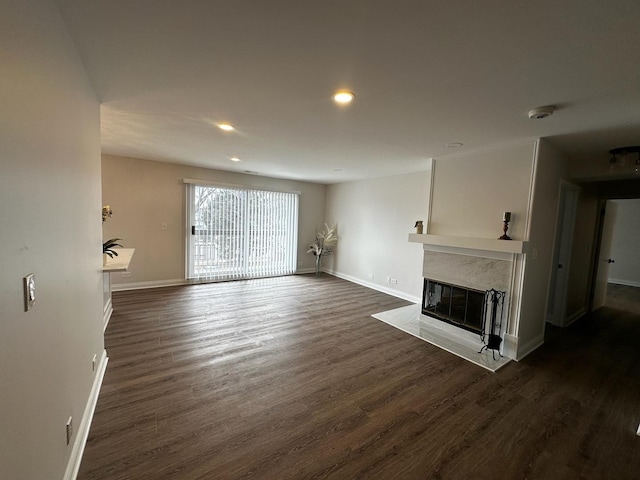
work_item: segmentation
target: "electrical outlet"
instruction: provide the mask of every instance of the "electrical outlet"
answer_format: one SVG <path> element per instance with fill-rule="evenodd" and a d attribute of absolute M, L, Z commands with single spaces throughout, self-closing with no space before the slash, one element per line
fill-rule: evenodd
<path fill-rule="evenodd" d="M 393 278 L 391 278 L 390 281 L 391 284 L 396 285 L 398 283 L 397 279 Z"/>
<path fill-rule="evenodd" d="M 92 359 L 92 371 L 95 371 L 97 362 L 97 356 L 95 353 Z"/>
<path fill-rule="evenodd" d="M 369 279 L 373 280 L 374 278 L 374 274 L 369 274 L 368 277 Z"/>
<path fill-rule="evenodd" d="M 391 278 L 392 277 L 388 276 L 386 278 L 386 283 L 390 284 L 391 282 Z"/>
<path fill-rule="evenodd" d="M 73 432 L 72 417 L 70 416 L 66 424 L 66 444 L 69 445 L 73 434 Z"/>

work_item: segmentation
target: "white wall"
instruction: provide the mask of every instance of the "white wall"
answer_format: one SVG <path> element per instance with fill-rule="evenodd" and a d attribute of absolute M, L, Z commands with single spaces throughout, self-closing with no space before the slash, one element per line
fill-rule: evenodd
<path fill-rule="evenodd" d="M 520 319 L 517 333 L 518 339 L 518 360 L 543 343 L 546 317 L 548 293 L 555 240 L 555 230 L 558 206 L 560 180 L 566 177 L 566 157 L 545 140 L 540 140 L 538 146 L 531 212 L 529 242 L 525 265 L 525 272 L 522 293 Z"/>
<path fill-rule="evenodd" d="M 616 261 L 609 266 L 609 282 L 631 286 L 640 287 L 640 207 L 640 199 L 630 199 L 628 200 L 615 200 L 618 205 L 618 210 L 616 222 L 613 232 L 613 237 L 610 257 Z"/>
<path fill-rule="evenodd" d="M 512 212 L 512 220 L 509 225 L 509 236 L 514 239 L 525 240 L 530 187 L 531 183 L 534 142 L 526 143 L 448 157 L 437 158 L 434 163 L 434 178 L 431 213 L 428 233 L 434 234 L 473 237 L 478 238 L 497 238 L 503 234 L 503 212 L 508 211 Z"/>
<path fill-rule="evenodd" d="M 222 183 L 301 192 L 299 199 L 298 269 L 303 271 L 314 268 L 313 256 L 305 253 L 315 237 L 315 228 L 321 228 L 325 217 L 325 202 L 326 186 L 319 184 L 279 179 L 188 166 L 108 155 L 102 155 L 102 202 L 111 206 L 114 213 L 103 225 L 104 239 L 121 237 L 123 246 L 136 248 L 129 270 L 132 276 L 124 278 L 118 273 L 112 274 L 112 282 L 116 288 L 120 288 L 181 282 L 184 278 L 185 252 L 185 192 L 184 177 Z M 162 230 L 162 223 L 167 224 L 167 230 Z"/>
<path fill-rule="evenodd" d="M 94 379 L 91 364 L 94 353 L 100 358 L 103 351 L 101 250 L 99 105 L 53 0 L 8 0 L 3 3 L 0 18 L 0 116 L 1 120 L 0 157 L 0 338 L 0 478 L 15 480 L 46 480 L 63 478 L 73 447 L 66 445 L 65 424 L 71 415 L 77 433 Z M 29 273 L 35 273 L 37 289 L 36 305 L 30 312 L 24 312 L 22 278 Z"/>
<path fill-rule="evenodd" d="M 327 223 L 338 223 L 339 241 L 334 255 L 323 258 L 324 267 L 336 275 L 416 302 L 420 301 L 422 293 L 422 245 L 408 242 L 408 234 L 415 232 L 414 225 L 416 220 L 423 220 L 426 226 L 430 186 L 430 170 L 417 173 L 331 185 L 327 187 L 327 204 L 326 213 Z M 387 284 L 386 277 L 397 278 L 397 284 Z"/>

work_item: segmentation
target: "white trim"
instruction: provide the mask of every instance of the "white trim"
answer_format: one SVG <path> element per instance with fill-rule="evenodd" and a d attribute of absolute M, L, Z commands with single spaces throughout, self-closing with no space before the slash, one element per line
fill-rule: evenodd
<path fill-rule="evenodd" d="M 113 312 L 112 300 L 110 296 L 104 307 L 103 324 L 103 333 L 105 332 L 112 314 Z"/>
<path fill-rule="evenodd" d="M 640 426 L 639 424 L 638 429 L 636 433 L 637 436 L 640 436 Z"/>
<path fill-rule="evenodd" d="M 183 279 L 169 279 L 169 280 L 135 282 L 126 283 L 112 284 L 112 291 L 126 291 L 164 287 L 213 283 L 218 283 L 222 282 L 209 279 L 195 279 L 191 280 Z M 314 268 L 297 269 L 294 275 L 301 274 L 307 274 L 316 272 Z M 264 278 L 268 277 L 256 277 L 254 278 L 239 278 L 232 281 L 248 280 Z M 285 277 L 289 275 L 281 275 Z"/>
<path fill-rule="evenodd" d="M 301 195 L 301 191 L 279 189 L 271 187 L 262 187 L 244 184 L 234 184 L 187 178 L 183 178 L 183 183 L 188 184 L 198 185 L 205 186 L 211 186 L 225 188 L 231 188 L 247 190 L 269 191 L 270 192 L 287 193 Z"/>
<path fill-rule="evenodd" d="M 188 281 L 184 279 L 171 279 L 169 280 L 152 281 L 134 282 L 126 283 L 112 284 L 112 291 L 123 291 L 143 289 L 152 288 L 183 285 L 194 283 Z"/>
<path fill-rule="evenodd" d="M 640 282 L 636 282 L 627 280 L 619 279 L 608 279 L 608 283 L 612 283 L 614 284 L 627 286 L 634 287 L 640 287 Z"/>
<path fill-rule="evenodd" d="M 431 157 L 430 168 L 430 182 L 429 193 L 427 218 L 425 230 L 425 233 L 428 234 L 430 233 L 430 229 L 432 214 L 433 196 L 435 181 L 435 175 L 436 159 Z"/>
<path fill-rule="evenodd" d="M 515 256 L 512 266 L 512 279 L 509 300 L 510 306 L 508 310 L 510 314 L 506 328 L 509 333 L 517 339 L 519 334 L 521 317 L 522 317 L 522 301 L 524 289 L 525 273 L 527 259 L 527 255 Z M 513 358 L 516 358 L 517 340 L 514 346 Z"/>
<path fill-rule="evenodd" d="M 429 251 L 447 253 L 499 260 L 504 260 L 513 261 L 513 254 L 521 254 L 526 251 L 527 242 L 494 240 L 490 239 L 459 237 L 450 236 L 432 235 L 409 234 L 409 242 L 414 243 L 422 243 L 424 251 Z"/>
<path fill-rule="evenodd" d="M 63 479 L 66 480 L 75 480 L 77 477 L 90 428 L 101 387 L 106 370 L 108 359 L 106 350 L 103 350 L 102 354 L 86 406 L 80 423 L 72 450 Z"/>
<path fill-rule="evenodd" d="M 404 292 L 399 291 L 366 281 L 353 276 L 334 271 L 324 270 L 323 271 L 331 275 L 372 289 L 399 298 L 403 299 L 416 304 L 421 304 L 422 299 Z"/>
<path fill-rule="evenodd" d="M 308 268 L 297 269 L 295 273 L 297 275 L 306 274 L 315 273 L 315 268 L 313 267 L 306 267 Z"/>
<path fill-rule="evenodd" d="M 523 346 L 518 345 L 516 359 L 515 357 L 516 362 L 521 360 L 538 348 L 544 343 L 544 333 L 542 333 L 525 344 L 521 345 Z"/>
<path fill-rule="evenodd" d="M 515 359 L 516 357 L 518 338 L 505 332 L 504 336 L 503 347 L 503 355 L 510 358 Z"/>
<path fill-rule="evenodd" d="M 525 225 L 524 240 L 528 241 L 530 238 L 533 207 L 535 192 L 535 183 L 538 169 L 539 147 L 539 138 L 533 142 L 533 150 L 532 167 L 531 171 L 529 192 Z"/>
<path fill-rule="evenodd" d="M 581 307 L 581 308 L 565 318 L 564 325 L 562 326 L 567 327 L 586 314 L 586 309 L 585 307 Z"/>

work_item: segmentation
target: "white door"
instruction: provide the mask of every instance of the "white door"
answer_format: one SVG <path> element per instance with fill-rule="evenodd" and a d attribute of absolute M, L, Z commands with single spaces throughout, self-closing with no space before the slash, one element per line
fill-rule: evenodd
<path fill-rule="evenodd" d="M 617 215 L 617 202 L 610 200 L 605 202 L 604 211 L 604 215 L 602 220 L 601 235 L 598 258 L 597 257 L 595 284 L 592 307 L 592 311 L 604 306 L 606 297 L 608 277 L 609 275 L 609 265 L 615 261 L 610 257 L 614 226 L 615 226 Z"/>
<path fill-rule="evenodd" d="M 560 193 L 556 232 L 556 241 L 554 249 L 554 261 L 550 285 L 547 316 L 547 321 L 559 326 L 565 326 L 567 292 L 571 254 L 576 214 L 579 195 L 579 187 L 566 183 L 562 183 Z"/>

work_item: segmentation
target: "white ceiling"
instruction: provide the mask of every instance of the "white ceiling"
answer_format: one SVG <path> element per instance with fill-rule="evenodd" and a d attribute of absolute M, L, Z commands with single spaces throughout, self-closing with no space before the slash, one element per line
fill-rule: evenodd
<path fill-rule="evenodd" d="M 428 1 L 334 0 L 56 0 L 102 104 L 102 147 L 104 153 L 238 171 L 254 171 L 268 176 L 328 183 L 423 170 L 429 158 L 546 136 L 572 159 L 581 162 L 607 161 L 609 148 L 640 144 L 640 0 L 520 0 L 484 2 L 473 0 Z M 358 97 L 349 108 L 338 108 L 329 97 L 338 87 L 353 90 Z M 535 122 L 526 116 L 531 107 L 556 105 L 555 115 Z M 237 127 L 237 132 L 225 134 L 213 125 L 226 120 Z M 443 146 L 451 141 L 465 144 L 454 151 Z M 228 160 L 231 155 L 243 159 L 238 164 Z"/>

